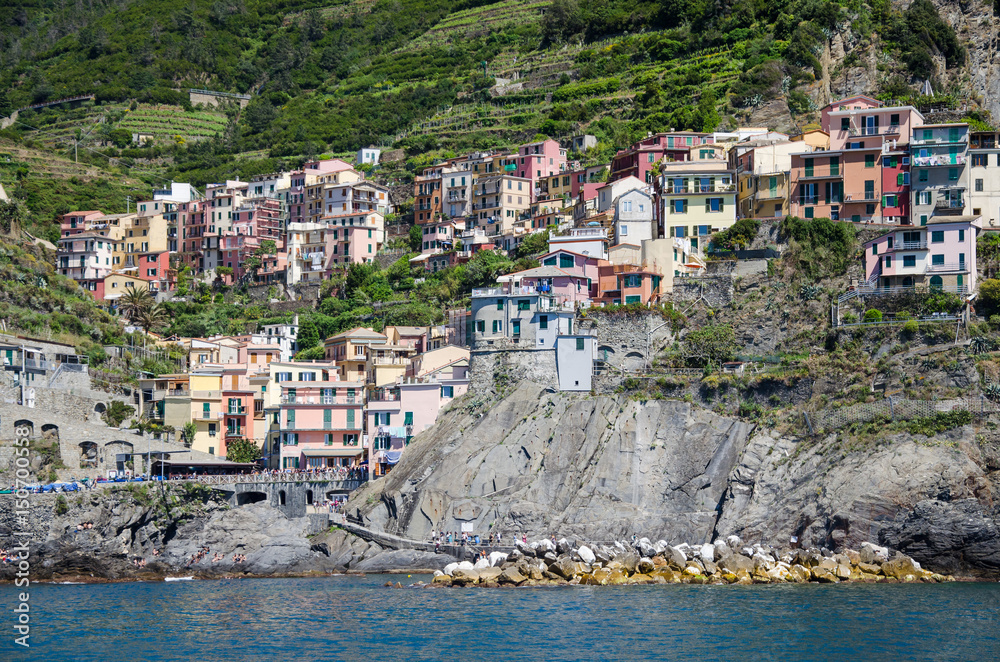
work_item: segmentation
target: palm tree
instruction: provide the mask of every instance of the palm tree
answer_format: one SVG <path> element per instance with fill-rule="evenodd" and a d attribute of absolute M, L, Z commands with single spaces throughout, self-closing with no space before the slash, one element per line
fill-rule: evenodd
<path fill-rule="evenodd" d="M 154 300 L 148 289 L 142 288 L 130 288 L 121 298 L 119 304 L 120 313 L 131 321 L 136 321 L 141 313 L 154 305 Z"/>
<path fill-rule="evenodd" d="M 170 319 L 170 314 L 162 304 L 156 303 L 147 308 L 140 310 L 137 314 L 135 321 L 137 323 L 148 333 L 152 330 L 166 325 Z"/>

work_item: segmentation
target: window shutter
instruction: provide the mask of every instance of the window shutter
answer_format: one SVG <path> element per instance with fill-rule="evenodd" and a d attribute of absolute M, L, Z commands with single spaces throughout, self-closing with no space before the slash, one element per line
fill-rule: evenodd
<path fill-rule="evenodd" d="M 720 212 L 724 211 L 725 199 L 720 197 L 719 202 L 719 206 Z"/>
<path fill-rule="evenodd" d="M 705 209 L 706 213 L 711 211 L 711 206 L 710 199 L 706 197 L 705 204 Z"/>
<path fill-rule="evenodd" d="M 903 183 L 903 173 L 899 173 L 898 175 L 897 173 L 897 185 L 902 185 Z"/>

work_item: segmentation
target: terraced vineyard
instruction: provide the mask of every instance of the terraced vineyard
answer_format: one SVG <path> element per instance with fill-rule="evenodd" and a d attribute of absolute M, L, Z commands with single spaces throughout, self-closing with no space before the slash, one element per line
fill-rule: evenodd
<path fill-rule="evenodd" d="M 702 81 L 699 86 L 702 91 L 711 90 L 724 104 L 727 86 L 739 76 L 742 60 L 734 59 L 730 50 L 718 49 L 698 53 L 685 60 L 652 61 L 633 65 L 617 76 L 576 81 L 580 74 L 580 58 L 587 52 L 601 54 L 612 53 L 627 41 L 636 37 L 628 36 L 585 44 L 568 44 L 561 49 L 524 52 L 511 49 L 500 53 L 488 63 L 487 70 L 492 77 L 513 82 L 505 91 L 488 102 L 463 100 L 410 127 L 396 138 L 432 135 L 446 141 L 460 140 L 464 135 L 490 136 L 503 143 L 532 132 L 560 103 L 586 102 L 592 122 L 608 115 L 621 116 L 631 109 L 635 95 L 642 92 L 648 82 L 684 77 L 695 71 Z M 504 6 L 533 6 L 548 4 L 530 0 L 513 0 Z M 476 17 L 485 14 L 481 9 L 461 13 Z M 560 85 L 564 73 L 575 81 L 568 85 Z M 433 33 L 453 18 L 449 18 L 427 34 Z M 469 20 L 463 20 L 460 25 L 470 25 Z"/>
<path fill-rule="evenodd" d="M 226 115 L 220 112 L 202 111 L 186 112 L 175 106 L 155 106 L 140 104 L 135 110 L 127 112 L 124 118 L 119 123 L 117 127 L 135 133 L 153 133 L 155 142 L 175 141 L 178 136 L 185 141 L 205 139 L 223 131 L 227 123 Z"/>
<path fill-rule="evenodd" d="M 552 4 L 552 0 L 504 0 L 506 1 L 456 12 L 448 16 L 422 35 L 395 52 L 410 52 L 432 47 L 446 46 L 454 41 L 480 36 L 493 32 L 499 32 L 506 28 L 539 22 L 546 8 Z"/>
<path fill-rule="evenodd" d="M 185 142 L 207 139 L 224 130 L 228 119 L 224 113 L 208 111 L 185 111 L 179 107 L 166 105 L 138 104 L 134 110 L 130 110 L 128 104 L 112 104 L 96 105 L 90 104 L 78 109 L 70 110 L 52 109 L 25 120 L 25 125 L 36 127 L 37 131 L 25 133 L 27 138 L 43 143 L 50 149 L 65 151 L 72 148 L 77 129 L 93 137 L 84 144 L 100 150 L 100 125 L 110 117 L 122 117 L 112 128 L 135 133 L 153 134 L 155 143 L 176 142 L 178 135 Z"/>
<path fill-rule="evenodd" d="M 81 163 L 75 163 L 70 159 L 47 152 L 42 152 L 21 147 L 4 140 L 0 145 L 0 182 L 6 186 L 14 183 L 17 179 L 19 171 L 27 170 L 27 177 L 55 177 L 64 179 L 74 177 L 83 180 L 87 180 L 103 176 L 100 170 L 94 166 Z"/>

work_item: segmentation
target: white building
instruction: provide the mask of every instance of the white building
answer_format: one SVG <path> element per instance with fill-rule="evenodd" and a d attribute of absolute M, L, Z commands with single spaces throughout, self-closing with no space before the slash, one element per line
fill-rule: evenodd
<path fill-rule="evenodd" d="M 372 147 L 364 148 L 358 150 L 356 158 L 356 164 L 364 164 L 377 165 L 379 162 L 381 151 L 380 149 Z"/>
<path fill-rule="evenodd" d="M 614 218 L 614 245 L 625 243 L 640 245 L 642 241 L 653 239 L 654 202 L 652 195 L 643 190 L 635 189 L 622 194 L 613 202 Z"/>
<path fill-rule="evenodd" d="M 183 183 L 171 182 L 169 189 L 153 190 L 153 200 L 159 200 L 178 203 L 190 202 L 198 198 L 197 193 L 189 183 Z"/>
<path fill-rule="evenodd" d="M 597 189 L 597 195 L 596 212 L 602 213 L 608 210 L 613 206 L 616 199 L 623 194 L 628 191 L 639 189 L 648 189 L 648 185 L 637 177 L 629 176 L 622 179 L 611 182 Z"/>
<path fill-rule="evenodd" d="M 556 340 L 556 365 L 559 390 L 564 391 L 590 391 L 592 387 L 593 367 L 596 356 L 596 337 L 591 335 L 575 334 L 577 335 L 559 335 Z"/>
<path fill-rule="evenodd" d="M 571 228 L 569 235 L 549 236 L 549 253 L 561 249 L 599 259 L 608 259 L 608 238 L 606 229 L 599 227 L 586 227 L 582 228 Z"/>
<path fill-rule="evenodd" d="M 288 323 L 264 325 L 259 330 L 260 334 L 267 337 L 268 341 L 278 343 L 281 348 L 281 353 L 282 357 L 293 355 L 298 351 L 297 341 L 297 337 L 299 330 L 299 322 L 298 315 L 295 315 L 292 322 Z M 284 362 L 291 359 L 281 358 Z"/>

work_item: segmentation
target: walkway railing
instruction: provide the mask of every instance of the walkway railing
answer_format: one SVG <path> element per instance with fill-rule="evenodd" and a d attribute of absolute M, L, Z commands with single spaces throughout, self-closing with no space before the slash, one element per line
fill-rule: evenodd
<path fill-rule="evenodd" d="M 368 481 L 367 473 L 359 471 L 355 472 L 321 471 L 322 472 L 262 473 L 251 474 L 189 475 L 168 476 L 165 480 L 181 482 L 197 482 L 205 484 L 262 483 L 317 482 L 331 482 L 354 483 L 358 486 Z"/>

